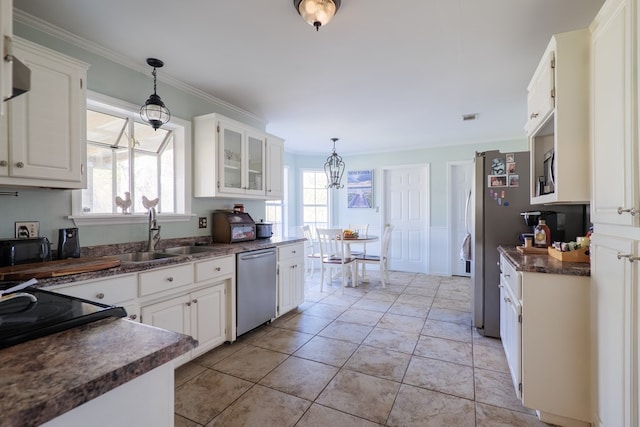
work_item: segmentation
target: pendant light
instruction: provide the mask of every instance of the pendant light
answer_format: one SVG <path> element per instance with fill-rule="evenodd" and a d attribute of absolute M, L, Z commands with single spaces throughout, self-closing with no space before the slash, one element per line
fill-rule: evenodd
<path fill-rule="evenodd" d="M 327 25 L 340 7 L 340 0 L 293 0 L 294 6 L 303 19 L 308 23 L 316 28 L 317 32 L 321 26 Z"/>
<path fill-rule="evenodd" d="M 157 79 L 156 74 L 156 68 L 161 68 L 165 64 L 161 60 L 153 58 L 147 58 L 147 64 L 153 68 L 152 74 L 153 76 L 153 92 L 146 101 L 140 110 L 140 115 L 141 119 L 152 126 L 154 130 L 169 122 L 171 116 L 169 111 L 160 97 L 156 92 Z"/>
<path fill-rule="evenodd" d="M 324 165 L 324 169 L 327 177 L 327 188 L 334 188 L 339 189 L 343 188 L 341 181 L 345 168 L 345 164 L 340 156 L 336 153 L 335 144 L 338 138 L 330 138 L 333 143 L 333 150 L 332 154 L 328 157 Z"/>

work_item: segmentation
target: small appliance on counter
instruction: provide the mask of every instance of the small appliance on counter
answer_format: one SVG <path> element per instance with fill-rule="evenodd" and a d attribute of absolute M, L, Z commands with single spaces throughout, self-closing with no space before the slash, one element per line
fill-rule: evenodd
<path fill-rule="evenodd" d="M 256 238 L 259 239 L 267 239 L 272 237 L 273 233 L 272 228 L 272 224 L 270 223 L 265 223 L 264 220 L 259 221 L 261 222 L 256 223 Z"/>
<path fill-rule="evenodd" d="M 39 262 L 51 261 L 51 252 L 49 240 L 45 237 L 38 238 L 20 239 L 8 239 L 0 240 L 0 266 L 12 266 L 20 264 Z"/>
<path fill-rule="evenodd" d="M 63 228 L 59 229 L 58 238 L 58 242 L 57 253 L 58 259 L 76 258 L 80 258 L 80 248 L 78 232 L 78 228 Z"/>
<path fill-rule="evenodd" d="M 256 224 L 248 213 L 225 210 L 215 210 L 212 215 L 212 232 L 213 242 L 218 243 L 232 243 L 244 241 L 256 240 Z"/>

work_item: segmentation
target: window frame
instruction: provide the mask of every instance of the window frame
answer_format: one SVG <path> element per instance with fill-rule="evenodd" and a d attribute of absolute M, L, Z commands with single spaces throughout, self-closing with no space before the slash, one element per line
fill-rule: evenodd
<path fill-rule="evenodd" d="M 284 230 L 288 230 L 288 208 L 287 210 L 288 202 L 288 176 L 289 170 L 288 166 L 284 166 L 283 173 L 284 188 L 283 189 L 283 196 L 281 199 L 273 200 L 265 200 L 265 218 L 275 226 L 277 223 L 270 220 L 267 216 L 268 209 L 270 206 L 279 208 L 281 210 L 281 214 L 282 222 L 280 223 L 280 234 L 274 232 L 274 237 L 283 237 L 289 234 Z"/>
<path fill-rule="evenodd" d="M 176 117 L 172 117 L 170 122 L 162 127 L 174 131 L 175 171 L 175 188 L 176 210 L 180 213 L 158 213 L 158 217 L 164 222 L 188 222 L 196 215 L 192 213 L 192 179 L 190 170 L 191 152 L 191 122 Z M 124 214 L 118 213 L 105 213 L 95 214 L 82 212 L 82 190 L 72 190 L 72 214 L 66 217 L 72 220 L 76 226 L 85 225 L 108 225 L 144 223 L 149 219 L 147 213 Z M 138 114 L 139 106 L 105 95 L 91 91 L 87 91 L 87 109 L 132 117 Z"/>
<path fill-rule="evenodd" d="M 313 233 L 315 233 L 316 225 L 318 223 L 305 223 L 304 212 L 305 205 L 304 200 L 304 193 L 305 189 L 304 184 L 304 172 L 314 172 L 320 174 L 325 177 L 326 181 L 326 175 L 323 169 L 315 168 L 304 168 L 300 170 L 300 202 L 300 225 L 310 225 Z M 327 212 L 327 228 L 330 228 L 332 223 L 332 198 L 328 188 L 324 187 L 327 193 L 327 202 L 326 206 Z M 323 206 L 321 205 L 308 205 L 311 206 Z"/>

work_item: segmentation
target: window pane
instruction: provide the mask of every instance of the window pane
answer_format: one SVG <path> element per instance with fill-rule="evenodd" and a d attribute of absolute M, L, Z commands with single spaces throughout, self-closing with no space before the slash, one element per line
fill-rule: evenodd
<path fill-rule="evenodd" d="M 114 199 L 113 190 L 113 166 L 112 149 L 102 146 L 87 144 L 87 176 L 88 188 L 82 190 L 82 209 L 83 213 L 111 213 Z"/>
<path fill-rule="evenodd" d="M 95 111 L 87 110 L 87 139 L 88 141 L 101 143 L 109 145 L 116 145 L 118 138 L 123 132 L 127 123 L 127 119 Z M 126 149 L 126 144 L 124 146 Z"/>
<path fill-rule="evenodd" d="M 135 169 L 134 172 L 134 192 L 135 196 L 134 205 L 135 212 L 144 212 L 148 209 L 143 206 L 142 201 L 144 197 L 153 202 L 159 196 L 158 187 L 158 165 L 157 156 L 137 151 L 136 150 L 134 160 Z"/>
<path fill-rule="evenodd" d="M 164 213 L 175 213 L 176 209 L 175 192 L 175 184 L 176 180 L 175 173 L 175 165 L 174 161 L 175 147 L 174 139 L 172 137 L 171 140 L 161 155 L 160 161 L 161 159 L 160 183 L 161 187 L 160 192 L 161 201 L 160 210 Z"/>
<path fill-rule="evenodd" d="M 136 122 L 134 125 L 134 136 L 135 138 L 134 149 L 141 150 L 154 153 L 158 153 L 162 144 L 167 136 L 168 130 L 161 129 L 155 130 L 148 125 Z"/>

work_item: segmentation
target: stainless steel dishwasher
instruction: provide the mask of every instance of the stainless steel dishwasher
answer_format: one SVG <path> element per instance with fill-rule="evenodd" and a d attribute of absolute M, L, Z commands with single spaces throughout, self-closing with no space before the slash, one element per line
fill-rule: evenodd
<path fill-rule="evenodd" d="M 265 249 L 238 253 L 236 261 L 237 265 L 236 273 L 237 293 L 237 336 L 243 334 L 269 321 L 276 316 L 277 295 L 276 252 L 276 248 Z"/>

